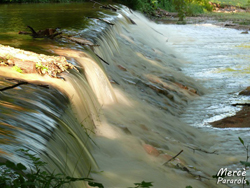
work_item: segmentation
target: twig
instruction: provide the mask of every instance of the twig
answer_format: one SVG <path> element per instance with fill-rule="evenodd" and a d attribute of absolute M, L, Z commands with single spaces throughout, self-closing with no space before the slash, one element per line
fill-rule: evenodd
<path fill-rule="evenodd" d="M 167 165 L 168 163 L 169 162 L 173 160 L 183 152 L 183 150 L 180 151 L 180 152 L 173 157 L 163 164 L 163 165 Z"/>
<path fill-rule="evenodd" d="M 10 86 L 0 89 L 0 91 L 3 91 L 17 87 L 21 85 L 24 85 L 29 83 L 27 82 L 20 82 L 16 84 L 15 84 L 11 86 Z"/>
<path fill-rule="evenodd" d="M 7 79 L 5 80 L 12 81 L 17 81 L 18 83 L 11 86 L 10 86 L 0 89 L 1 92 L 9 89 L 12 89 L 21 85 L 27 85 L 28 84 L 37 86 L 42 87 L 49 89 L 49 86 L 48 85 L 36 84 L 23 81 L 19 81 L 14 79 Z"/>
<path fill-rule="evenodd" d="M 191 149 L 192 149 L 195 154 L 195 152 L 196 150 L 202 152 L 209 154 L 214 154 L 218 155 L 219 154 L 215 152 L 218 152 L 216 150 L 212 152 L 207 151 L 199 148 L 195 148 L 188 146 L 184 146 Z"/>
<path fill-rule="evenodd" d="M 95 54 L 97 57 L 105 63 L 109 65 L 109 63 L 99 56 L 100 55 Z"/>
<path fill-rule="evenodd" d="M 209 180 L 211 180 L 209 178 L 204 176 L 195 174 L 195 173 L 190 171 L 187 167 L 183 166 L 182 168 L 178 163 L 176 166 L 176 167 L 182 170 L 187 172 L 189 174 L 195 177 L 198 177 L 201 182 L 202 180 L 202 178 Z"/>
<path fill-rule="evenodd" d="M 104 6 L 104 5 L 100 3 L 93 0 L 89 0 L 92 2 L 94 2 L 94 6 L 96 4 L 102 5 L 100 6 Z"/>
<path fill-rule="evenodd" d="M 101 8 L 109 9 L 115 11 L 117 11 L 117 9 L 111 5 L 109 5 L 107 6 L 93 0 L 89 0 L 94 3 L 96 3 L 93 5 L 98 4 L 102 7 Z"/>

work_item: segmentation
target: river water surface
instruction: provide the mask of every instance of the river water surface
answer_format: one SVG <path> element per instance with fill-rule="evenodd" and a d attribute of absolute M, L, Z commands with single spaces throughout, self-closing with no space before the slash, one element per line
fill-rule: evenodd
<path fill-rule="evenodd" d="M 71 176 L 86 177 L 90 171 L 90 176 L 108 188 L 116 188 L 131 187 L 135 183 L 144 181 L 153 182 L 154 187 L 184 187 L 188 185 L 195 187 L 223 187 L 227 185 L 217 184 L 212 177 L 222 167 L 229 167 L 233 169 L 240 167 L 239 160 L 244 160 L 245 154 L 238 140 L 239 136 L 249 143 L 249 129 L 214 129 L 208 123 L 233 114 L 241 107 L 233 107 L 229 104 L 248 98 L 239 98 L 237 93 L 248 86 L 249 78 L 249 37 L 236 30 L 221 28 L 210 24 L 190 25 L 164 25 L 152 23 L 139 13 L 131 13 L 125 6 L 116 13 L 92 7 L 93 3 L 81 3 L 77 4 L 34 4 L 0 5 L 0 40 L 1 44 L 45 54 L 66 56 L 69 62 L 76 64 L 80 71 L 62 75 L 67 81 L 36 76 L 25 75 L 11 71 L 1 70 L 1 88 L 13 84 L 3 78 L 8 77 L 30 81 L 38 80 L 52 86 L 49 90 L 31 85 L 19 87 L 1 93 L 0 98 L 1 152 L 3 156 L 15 161 L 28 162 L 17 149 L 25 147 L 48 163 L 47 170 L 61 172 Z M 111 65 L 104 64 L 89 48 L 60 39 L 54 41 L 47 39 L 34 39 L 30 36 L 16 34 L 21 30 L 26 30 L 28 24 L 37 30 L 58 27 L 63 33 L 81 38 L 85 38 L 100 46 L 94 48 L 94 52 Z M 104 18 L 115 23 L 114 27 L 87 17 L 95 17 Z M 180 152 L 184 150 L 177 159 L 163 166 L 170 158 Z M 85 183 L 72 184 L 72 187 L 86 187 Z M 131 23 L 130 18 L 135 21 L 136 25 Z M 214 153 L 209 154 L 200 150 Z"/>

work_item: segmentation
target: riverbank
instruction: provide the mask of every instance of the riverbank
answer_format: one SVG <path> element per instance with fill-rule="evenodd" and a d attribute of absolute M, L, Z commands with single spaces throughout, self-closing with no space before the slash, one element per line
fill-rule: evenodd
<path fill-rule="evenodd" d="M 210 23 L 219 26 L 223 27 L 230 28 L 247 31 L 250 30 L 250 13 L 249 8 L 244 7 L 240 7 L 232 5 L 222 5 L 210 2 L 210 4 L 212 4 L 214 8 L 212 12 L 206 12 L 202 14 L 198 14 L 191 16 L 186 16 L 183 21 L 179 21 L 179 17 L 177 12 L 168 12 L 162 9 L 158 9 L 154 12 L 156 16 L 150 17 L 151 20 L 157 22 L 157 23 L 170 24 L 199 24 Z"/>
<path fill-rule="evenodd" d="M 213 122 L 210 124 L 214 127 L 221 128 L 246 128 L 250 126 L 250 107 L 248 106 L 244 106 L 241 110 L 234 115 L 229 117 L 227 117 L 218 121 Z"/>
<path fill-rule="evenodd" d="M 245 101 L 233 104 L 232 105 L 236 107 L 240 106 L 243 108 L 239 111 L 235 113 L 237 114 L 230 116 L 226 117 L 220 120 L 212 122 L 211 124 L 213 127 L 222 128 L 246 128 L 250 127 L 250 104 L 244 100 Z M 247 97 L 249 97 L 249 89 L 250 89 L 249 87 L 239 93 L 239 95 L 243 95 Z"/>

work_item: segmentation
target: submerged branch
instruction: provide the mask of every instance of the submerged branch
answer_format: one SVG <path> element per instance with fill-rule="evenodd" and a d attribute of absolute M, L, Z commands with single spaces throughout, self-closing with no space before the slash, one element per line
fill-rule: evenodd
<path fill-rule="evenodd" d="M 47 85 L 37 84 L 31 83 L 24 81 L 20 81 L 13 79 L 5 79 L 8 80 L 13 81 L 17 81 L 18 83 L 11 86 L 10 86 L 3 88 L 0 89 L 1 92 L 11 89 L 15 88 L 21 85 L 27 85 L 28 84 L 37 86 L 49 89 L 49 86 Z"/>
<path fill-rule="evenodd" d="M 199 148 L 195 148 L 188 146 L 184 146 L 191 149 L 192 149 L 195 154 L 195 151 L 198 151 L 203 152 L 209 154 L 214 154 L 218 155 L 217 151 L 216 150 L 212 152 L 207 151 Z"/>
<path fill-rule="evenodd" d="M 27 82 L 20 82 L 16 84 L 15 84 L 11 86 L 10 86 L 0 89 L 1 92 L 7 90 L 12 89 L 21 85 L 24 85 L 29 83 Z"/>
<path fill-rule="evenodd" d="M 95 53 L 96 56 L 105 63 L 109 65 L 110 65 L 110 64 L 98 55 Z"/>
<path fill-rule="evenodd" d="M 185 150 L 181 150 L 180 152 L 173 157 L 163 164 L 163 165 L 167 165 L 168 163 L 169 162 L 173 160 L 183 152 Z"/>

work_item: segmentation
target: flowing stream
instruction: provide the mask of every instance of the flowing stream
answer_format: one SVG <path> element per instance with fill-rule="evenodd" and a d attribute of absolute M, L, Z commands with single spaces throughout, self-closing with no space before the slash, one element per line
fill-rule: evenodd
<path fill-rule="evenodd" d="M 248 86 L 249 60 L 249 37 L 236 30 L 217 27 L 210 24 L 198 25 L 166 25 L 153 23 L 137 12 L 132 13 L 124 6 L 116 13 L 92 7 L 93 3 L 81 3 L 77 4 L 36 4 L 0 5 L 0 16 L 1 20 L 0 39 L 1 44 L 50 55 L 62 55 L 78 67 L 79 72 L 70 70 L 70 74 L 61 74 L 67 81 L 32 75 L 26 75 L 1 68 L 1 88 L 12 85 L 13 81 L 6 81 L 5 77 L 30 81 L 37 81 L 51 86 L 49 89 L 33 85 L 25 85 L 0 93 L 0 153 L 3 157 L 19 162 L 28 163 L 27 159 L 17 150 L 21 148 L 29 149 L 49 164 L 45 167 L 50 171 L 61 172 L 74 177 L 86 177 L 90 171 L 90 176 L 108 188 L 124 188 L 143 181 L 152 182 L 155 188 L 172 187 L 180 188 L 189 185 L 196 187 L 228 187 L 217 183 L 212 177 L 222 167 L 237 168 L 239 160 L 244 160 L 245 154 L 238 140 L 238 136 L 249 142 L 249 129 L 214 129 L 208 123 L 233 114 L 241 108 L 230 106 L 232 102 L 249 99 L 237 97 L 237 93 Z M 30 36 L 17 34 L 19 30 L 26 30 L 27 24 L 39 30 L 50 27 L 58 27 L 64 33 L 88 39 L 101 46 L 94 47 L 94 52 L 110 64 L 108 65 L 99 59 L 89 47 L 83 46 L 60 39 L 54 41 L 47 39 L 34 39 Z M 112 26 L 88 17 L 104 18 L 116 24 Z M 182 150 L 184 150 L 175 161 L 162 165 Z M 71 185 L 73 187 L 88 187 L 84 182 L 78 182 Z M 218 154 L 209 154 L 200 150 L 211 152 L 216 151 Z M 137 24 L 132 24 L 131 19 Z"/>

